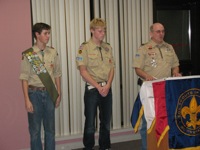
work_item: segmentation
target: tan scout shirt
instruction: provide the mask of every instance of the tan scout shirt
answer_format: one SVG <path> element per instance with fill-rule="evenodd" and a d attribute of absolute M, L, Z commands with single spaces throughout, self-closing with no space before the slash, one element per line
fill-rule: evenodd
<path fill-rule="evenodd" d="M 168 77 L 172 76 L 171 75 L 171 69 L 175 67 L 179 66 L 179 61 L 172 46 L 173 45 L 167 44 L 169 43 L 163 42 L 163 43 L 158 45 L 152 40 L 147 43 L 139 48 L 134 58 L 133 63 L 133 67 L 135 68 L 139 68 L 141 69 L 152 76 L 158 78 L 158 79 Z"/>
<path fill-rule="evenodd" d="M 112 49 L 110 45 L 104 42 L 102 42 L 101 46 L 101 50 L 99 50 L 99 48 L 91 39 L 87 42 L 82 44 L 79 49 L 78 52 L 76 59 L 77 68 L 78 67 L 82 65 L 86 66 L 88 72 L 93 79 L 97 82 L 103 82 L 108 80 L 110 69 L 111 71 L 111 68 L 115 67 L 115 63 L 114 62 L 112 53 Z"/>
<path fill-rule="evenodd" d="M 43 50 L 44 54 L 44 57 L 42 57 L 42 54 L 39 48 L 35 45 L 32 47 L 34 52 L 36 52 L 40 59 L 40 60 L 44 62 L 44 65 L 51 77 L 55 85 L 55 78 L 61 76 L 61 70 L 59 58 L 56 50 L 52 48 L 48 47 L 47 47 Z M 27 58 L 24 55 L 23 58 L 21 62 L 21 70 L 20 77 L 18 77 L 22 80 L 27 80 L 29 85 L 32 85 L 38 87 L 44 87 L 44 86 L 40 79 L 33 69 Z"/>

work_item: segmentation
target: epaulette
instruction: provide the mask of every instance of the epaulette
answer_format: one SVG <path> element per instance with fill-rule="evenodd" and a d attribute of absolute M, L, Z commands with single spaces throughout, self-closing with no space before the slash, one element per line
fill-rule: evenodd
<path fill-rule="evenodd" d="M 32 53 L 33 52 L 33 48 L 30 48 L 22 52 L 22 60 L 23 60 L 25 55 L 30 52 Z"/>
<path fill-rule="evenodd" d="M 55 49 L 55 48 L 51 46 L 50 48 Z"/>
<path fill-rule="evenodd" d="M 141 46 L 148 44 L 146 43 L 142 43 Z"/>
<path fill-rule="evenodd" d="M 81 45 L 87 44 L 89 42 L 83 42 Z"/>
<path fill-rule="evenodd" d="M 26 50 L 21 53 L 24 54 L 29 52 L 32 52 L 33 50 L 33 48 L 30 48 Z"/>
<path fill-rule="evenodd" d="M 110 45 L 110 43 L 106 42 L 106 44 Z"/>

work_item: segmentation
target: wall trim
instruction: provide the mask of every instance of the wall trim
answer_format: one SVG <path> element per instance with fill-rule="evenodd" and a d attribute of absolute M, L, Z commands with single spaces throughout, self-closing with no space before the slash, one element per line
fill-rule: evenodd
<path fill-rule="evenodd" d="M 56 150 L 69 150 L 74 149 L 83 148 L 82 138 L 82 134 L 80 135 L 69 136 L 61 137 L 60 139 L 60 137 L 56 139 Z M 111 143 L 116 143 L 129 141 L 141 139 L 141 138 L 139 133 L 135 134 L 132 128 L 124 129 L 115 130 L 111 131 Z M 97 132 L 95 135 L 95 146 L 99 145 L 98 144 L 98 138 L 99 134 Z"/>
<path fill-rule="evenodd" d="M 60 137 L 56 137 L 56 150 L 70 150 L 74 149 L 83 148 L 82 137 L 84 135 L 80 134 L 78 135 L 73 135 Z M 139 133 L 135 134 L 133 130 L 133 128 L 125 128 L 127 129 L 123 129 L 113 130 L 111 132 L 111 143 L 116 143 L 130 141 L 141 139 L 140 135 Z M 99 145 L 98 144 L 98 138 L 99 134 L 97 132 L 95 135 L 95 146 Z M 26 149 L 20 149 L 23 150 L 30 150 L 30 148 Z"/>

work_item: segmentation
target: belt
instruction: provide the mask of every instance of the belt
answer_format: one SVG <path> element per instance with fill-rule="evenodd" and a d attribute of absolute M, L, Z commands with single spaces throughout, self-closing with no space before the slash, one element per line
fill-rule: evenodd
<path fill-rule="evenodd" d="M 42 91 L 46 91 L 47 90 L 46 87 L 38 87 L 30 85 L 29 84 L 29 89 L 37 91 L 37 90 Z"/>
<path fill-rule="evenodd" d="M 138 78 L 137 84 L 140 86 L 142 86 L 143 82 L 144 81 L 140 78 Z"/>
<path fill-rule="evenodd" d="M 98 84 L 102 87 L 106 85 L 108 83 L 106 82 L 98 82 Z M 91 89 L 92 89 L 96 88 L 88 83 L 86 83 L 88 86 L 89 91 Z"/>

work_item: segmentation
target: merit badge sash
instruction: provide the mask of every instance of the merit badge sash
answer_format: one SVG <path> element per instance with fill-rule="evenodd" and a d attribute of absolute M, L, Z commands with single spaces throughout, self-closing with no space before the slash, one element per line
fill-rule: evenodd
<path fill-rule="evenodd" d="M 54 103 L 54 105 L 58 97 L 58 93 L 54 84 L 51 77 L 48 72 L 43 63 L 40 59 L 38 55 L 33 50 L 33 48 L 31 48 L 27 50 L 22 53 L 24 57 L 25 56 L 27 58 L 33 69 L 38 76 L 45 87 L 46 87 L 47 91 L 50 95 Z"/>

